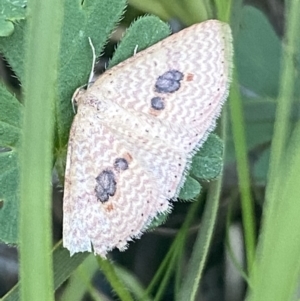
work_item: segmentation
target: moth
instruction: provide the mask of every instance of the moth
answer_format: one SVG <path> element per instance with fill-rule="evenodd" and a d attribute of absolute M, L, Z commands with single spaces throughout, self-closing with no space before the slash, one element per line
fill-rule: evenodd
<path fill-rule="evenodd" d="M 115 248 L 125 250 L 129 241 L 140 237 L 150 223 L 158 214 L 170 211 L 183 183 L 193 155 L 201 146 L 209 134 L 214 128 L 222 107 L 228 95 L 232 65 L 232 40 L 230 26 L 217 20 L 209 20 L 185 29 L 136 54 L 132 57 L 105 72 L 86 90 L 80 89 L 76 95 L 77 113 L 72 124 L 68 146 L 64 191 L 63 212 L 63 245 L 72 253 L 88 251 L 105 257 L 108 252 Z"/>

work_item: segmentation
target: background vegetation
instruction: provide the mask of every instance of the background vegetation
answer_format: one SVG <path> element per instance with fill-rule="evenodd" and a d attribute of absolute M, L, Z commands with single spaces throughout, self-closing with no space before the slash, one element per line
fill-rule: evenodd
<path fill-rule="evenodd" d="M 5 300 L 117 300 L 298 300 L 300 259 L 300 205 L 299 200 L 300 190 L 299 63 L 300 1 L 263 1 L 258 8 L 243 4 L 239 1 L 181 1 L 129 1 L 127 8 L 125 0 L 46 1 L 6 0 L 0 3 L 0 51 L 5 61 L 1 66 L 2 80 L 0 87 L 0 242 L 0 292 Z M 220 139 L 215 134 L 211 135 L 202 150 L 195 156 L 189 176 L 180 194 L 181 199 L 194 201 L 176 203 L 174 211 L 163 225 L 146 234 L 125 252 L 112 252 L 110 259 L 106 261 L 85 253 L 70 257 L 68 251 L 61 247 L 61 184 L 63 180 L 67 143 L 73 112 L 70 100 L 75 89 L 87 82 L 92 56 L 87 37 L 92 38 L 97 54 L 103 54 L 96 69 L 103 70 L 104 62 L 114 54 L 108 65 L 112 66 L 132 55 L 137 43 L 140 51 L 170 34 L 170 28 L 162 21 L 168 21 L 175 30 L 212 17 L 230 23 L 234 36 L 235 66 L 229 100 L 224 108 L 218 131 L 224 143 L 224 150 Z M 20 283 L 13 286 L 16 279 L 16 249 L 18 245 Z M 120 44 L 119 40 L 129 26 Z"/>

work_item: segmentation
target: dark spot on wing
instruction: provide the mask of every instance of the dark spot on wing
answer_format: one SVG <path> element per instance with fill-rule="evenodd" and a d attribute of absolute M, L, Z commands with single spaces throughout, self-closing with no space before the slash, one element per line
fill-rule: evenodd
<path fill-rule="evenodd" d="M 120 172 L 120 171 L 124 171 L 124 170 L 128 169 L 128 163 L 126 159 L 124 158 L 118 158 L 116 159 L 115 159 L 114 163 L 114 167 L 116 170 Z"/>
<path fill-rule="evenodd" d="M 105 169 L 96 178 L 97 185 L 96 183 L 95 189 L 96 195 L 99 201 L 103 202 L 103 203 L 108 201 L 110 196 L 114 195 L 116 191 L 116 185 L 115 174 L 110 170 Z"/>
<path fill-rule="evenodd" d="M 156 110 L 163 110 L 165 107 L 164 103 L 161 97 L 153 97 L 151 100 L 151 107 Z"/>
<path fill-rule="evenodd" d="M 159 93 L 172 93 L 176 91 L 180 88 L 180 82 L 183 78 L 183 73 L 177 70 L 169 70 L 162 75 L 157 78 L 157 80 L 155 84 L 155 91 Z"/>

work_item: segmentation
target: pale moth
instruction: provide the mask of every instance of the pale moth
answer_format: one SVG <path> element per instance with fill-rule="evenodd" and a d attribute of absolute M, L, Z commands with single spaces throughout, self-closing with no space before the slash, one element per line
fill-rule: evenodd
<path fill-rule="evenodd" d="M 108 70 L 102 75 L 86 90 L 81 89 L 75 96 L 77 111 L 70 133 L 65 178 L 63 213 L 63 245 L 72 253 L 88 251 L 105 257 L 107 252 L 115 248 L 124 250 L 132 239 L 139 238 L 150 223 L 158 214 L 169 211 L 184 182 L 187 169 L 192 156 L 201 146 L 209 134 L 214 128 L 222 107 L 228 95 L 232 64 L 232 40 L 230 26 L 217 20 L 210 20 L 199 24 L 196 24 L 169 37 Z"/>

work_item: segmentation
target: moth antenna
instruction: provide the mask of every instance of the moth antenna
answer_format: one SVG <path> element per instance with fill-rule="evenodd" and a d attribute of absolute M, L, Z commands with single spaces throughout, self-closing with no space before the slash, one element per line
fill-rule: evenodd
<path fill-rule="evenodd" d="M 73 96 L 71 101 L 72 105 L 73 113 L 76 114 L 76 111 L 74 102 L 74 98 Z"/>
<path fill-rule="evenodd" d="M 94 69 L 96 61 L 95 47 L 94 46 L 90 37 L 88 37 L 89 43 L 92 50 L 93 59 L 92 62 L 92 66 L 88 82 L 87 87 L 89 87 L 92 82 L 92 80 L 94 76 Z"/>
<path fill-rule="evenodd" d="M 138 49 L 138 45 L 136 45 L 134 49 L 134 55 L 136 55 Z"/>
<path fill-rule="evenodd" d="M 78 113 L 76 112 L 75 103 L 75 99 L 80 89 L 82 89 L 83 86 L 82 86 L 78 88 L 77 88 L 73 95 L 71 100 L 72 106 L 72 107 L 74 114 Z"/>
<path fill-rule="evenodd" d="M 87 86 L 88 85 L 83 85 L 76 89 L 72 97 L 71 101 L 74 114 L 78 113 L 76 111 L 76 109 L 75 100 L 81 90 Z"/>

